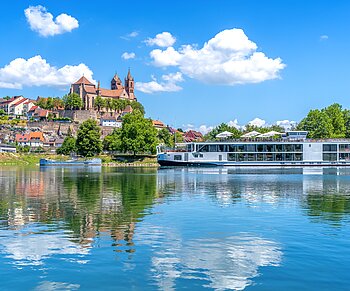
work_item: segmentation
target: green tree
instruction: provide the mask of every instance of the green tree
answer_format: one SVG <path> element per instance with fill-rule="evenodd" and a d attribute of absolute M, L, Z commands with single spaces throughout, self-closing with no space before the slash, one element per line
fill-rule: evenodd
<path fill-rule="evenodd" d="M 350 110 L 346 109 L 344 109 L 343 112 L 344 119 L 345 131 L 345 136 L 346 138 L 350 138 Z"/>
<path fill-rule="evenodd" d="M 104 101 L 101 96 L 98 95 L 95 99 L 94 104 L 94 108 L 98 110 L 99 113 L 102 110 L 100 109 L 104 107 Z"/>
<path fill-rule="evenodd" d="M 2 109 L 0 109 L 0 114 L 1 116 L 6 115 L 6 112 Z"/>
<path fill-rule="evenodd" d="M 171 137 L 172 143 L 173 144 L 175 145 L 177 143 L 182 143 L 184 142 L 184 138 L 180 131 L 176 131 Z"/>
<path fill-rule="evenodd" d="M 111 98 L 107 98 L 106 101 L 106 107 L 107 111 L 112 111 L 113 107 L 113 99 Z"/>
<path fill-rule="evenodd" d="M 55 97 L 53 100 L 53 109 L 55 109 L 56 110 L 64 107 L 64 103 L 62 99 L 58 97 Z"/>
<path fill-rule="evenodd" d="M 145 110 L 143 106 L 140 102 L 134 101 L 130 103 L 131 106 L 133 110 L 139 110 L 143 115 L 145 114 Z"/>
<path fill-rule="evenodd" d="M 121 143 L 121 129 L 114 129 L 112 133 L 106 136 L 103 141 L 103 149 L 109 151 L 113 151 L 117 152 L 121 151 L 122 148 Z"/>
<path fill-rule="evenodd" d="M 52 110 L 54 107 L 54 101 L 52 97 L 48 97 L 46 100 L 46 105 L 44 109 Z"/>
<path fill-rule="evenodd" d="M 64 141 L 61 147 L 56 150 L 57 154 L 69 155 L 72 153 L 76 152 L 76 140 L 75 138 L 71 136 L 67 136 L 64 140 Z"/>
<path fill-rule="evenodd" d="M 85 157 L 90 157 L 95 155 L 101 153 L 102 149 L 102 142 L 100 138 L 100 129 L 96 121 L 92 119 L 88 119 L 81 124 L 77 132 L 76 147 L 78 154 L 79 154 Z"/>
<path fill-rule="evenodd" d="M 162 129 L 158 131 L 157 136 L 161 144 L 162 143 L 166 145 L 166 146 L 170 146 L 170 147 L 174 146 L 174 142 L 172 136 L 167 128 L 162 128 Z"/>
<path fill-rule="evenodd" d="M 152 121 L 143 117 L 143 115 L 140 111 L 136 110 L 131 113 L 127 114 L 123 117 L 123 122 L 120 135 L 121 135 L 121 150 L 124 152 L 131 152 L 135 155 L 138 153 L 146 153 L 148 152 L 155 153 L 156 149 L 157 141 L 157 130 L 153 126 Z"/>
<path fill-rule="evenodd" d="M 307 116 L 298 124 L 297 129 L 299 130 L 303 130 L 308 131 L 308 137 L 313 138 L 328 138 L 332 136 L 333 132 L 333 127 L 332 122 L 328 115 L 323 111 L 321 111 L 317 109 L 313 110 L 310 110 Z"/>
<path fill-rule="evenodd" d="M 344 113 L 340 104 L 336 103 L 333 104 L 323 109 L 322 111 L 327 114 L 331 121 L 331 123 L 333 127 L 333 131 L 330 137 L 336 138 L 340 138 L 345 137 L 346 133 L 346 128 L 345 124 Z"/>
<path fill-rule="evenodd" d="M 37 101 L 36 100 L 36 105 L 41 108 L 46 109 L 46 99 L 44 98 L 39 97 Z"/>
<path fill-rule="evenodd" d="M 82 100 L 78 94 L 74 93 L 70 94 L 66 94 L 63 98 L 63 100 L 65 107 L 65 109 L 74 110 L 75 110 L 79 109 L 83 107 L 83 103 Z"/>

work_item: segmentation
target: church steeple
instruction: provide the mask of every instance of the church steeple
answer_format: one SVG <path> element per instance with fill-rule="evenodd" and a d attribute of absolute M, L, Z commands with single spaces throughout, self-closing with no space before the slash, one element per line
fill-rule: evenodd
<path fill-rule="evenodd" d="M 129 96 L 129 99 L 135 99 L 134 92 L 134 79 L 131 74 L 130 69 L 131 68 L 129 68 L 127 76 L 125 79 L 125 89 Z"/>
<path fill-rule="evenodd" d="M 123 87 L 122 82 L 117 74 L 116 73 L 111 81 L 111 90 L 113 90 L 122 89 Z"/>

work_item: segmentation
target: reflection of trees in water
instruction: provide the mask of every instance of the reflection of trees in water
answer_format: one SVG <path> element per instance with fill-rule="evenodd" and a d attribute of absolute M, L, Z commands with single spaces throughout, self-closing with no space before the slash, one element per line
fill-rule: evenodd
<path fill-rule="evenodd" d="M 306 199 L 307 204 L 308 208 L 308 215 L 314 218 L 319 218 L 323 220 L 328 220 L 334 222 L 340 222 L 344 217 L 346 215 L 350 213 L 350 198 L 348 195 L 338 194 L 316 193 L 309 193 Z"/>
<path fill-rule="evenodd" d="M 17 168 L 12 172 L 0 172 L 4 177 L 0 181 L 0 220 L 4 226 L 17 227 L 29 222 L 55 223 L 59 221 L 65 221 L 64 227 L 74 232 L 71 238 L 83 243 L 90 240 L 100 232 L 110 232 L 113 238 L 117 240 L 124 240 L 129 244 L 132 240 L 136 221 L 141 219 L 152 205 L 156 194 L 156 176 L 152 170 L 121 170 L 105 169 L 101 172 L 86 171 L 86 169 L 52 169 L 44 171 L 30 171 Z M 28 192 L 29 186 L 32 191 Z"/>

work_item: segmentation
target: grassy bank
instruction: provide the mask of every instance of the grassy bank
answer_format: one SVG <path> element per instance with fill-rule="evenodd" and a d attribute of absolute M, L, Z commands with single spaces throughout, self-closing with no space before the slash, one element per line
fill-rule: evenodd
<path fill-rule="evenodd" d="M 0 166 L 34 166 L 39 165 L 40 158 L 45 158 L 59 160 L 66 160 L 70 158 L 68 157 L 59 155 L 39 154 L 29 153 L 31 154 L 15 153 L 0 153 Z M 145 156 L 127 156 L 129 155 L 119 156 L 102 155 L 97 157 L 102 159 L 103 166 L 116 167 L 157 167 L 159 166 L 155 157 Z"/>

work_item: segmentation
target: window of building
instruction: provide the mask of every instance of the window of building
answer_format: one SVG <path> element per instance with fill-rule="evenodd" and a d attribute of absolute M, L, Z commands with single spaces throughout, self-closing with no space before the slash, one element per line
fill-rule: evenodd
<path fill-rule="evenodd" d="M 236 161 L 236 154 L 234 153 L 228 153 L 227 158 L 228 161 Z"/>

